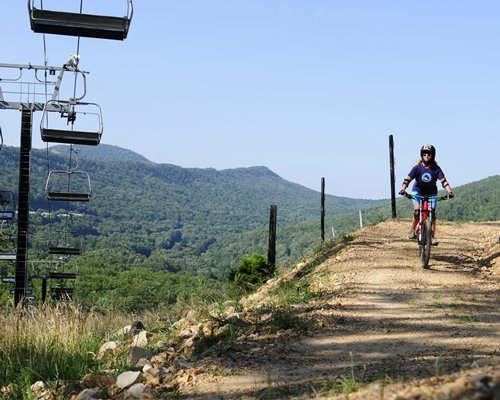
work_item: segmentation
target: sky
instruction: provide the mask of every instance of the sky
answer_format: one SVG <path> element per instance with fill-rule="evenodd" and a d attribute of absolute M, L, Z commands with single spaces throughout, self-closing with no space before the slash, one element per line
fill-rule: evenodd
<path fill-rule="evenodd" d="M 79 68 L 88 72 L 86 101 L 98 103 L 102 109 L 104 129 L 101 143 L 119 146 L 137 152 L 152 161 L 187 167 L 224 169 L 264 165 L 285 179 L 319 191 L 324 177 L 328 194 L 353 198 L 376 199 L 390 198 L 389 135 L 394 135 L 397 192 L 425 142 L 437 147 L 437 160 L 453 188 L 500 173 L 500 23 L 500 2 L 492 0 L 473 1 L 333 0 L 154 0 L 134 1 L 133 17 L 128 37 L 123 41 L 58 36 L 31 32 L 26 1 L 0 0 L 0 63 L 62 66 L 71 54 L 80 54 Z M 20 114 L 17 110 L 0 110 L 0 123 L 6 145 L 19 146 Z M 83 0 L 83 12 L 125 16 L 127 1 Z M 33 148 L 45 148 L 38 127 L 42 112 L 34 113 Z M 61 10 L 59 0 L 43 0 L 44 9 Z M 12 77 L 12 70 L 0 67 L 0 79 Z M 74 81 L 70 74 L 60 90 L 73 88 Z M 77 10 L 81 1 L 65 0 Z"/>

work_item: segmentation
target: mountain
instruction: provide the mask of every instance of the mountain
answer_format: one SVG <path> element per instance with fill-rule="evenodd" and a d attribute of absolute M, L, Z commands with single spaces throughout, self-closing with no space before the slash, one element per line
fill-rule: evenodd
<path fill-rule="evenodd" d="M 104 146 L 105 151 L 87 157 L 84 151 L 79 152 L 79 173 L 66 174 L 69 165 L 68 146 L 54 146 L 58 153 L 33 149 L 32 153 L 31 184 L 31 208 L 34 212 L 31 222 L 31 251 L 38 257 L 45 257 L 48 241 L 64 235 L 83 241 L 84 254 L 81 259 L 98 257 L 102 262 L 142 265 L 155 270 L 186 271 L 207 271 L 217 276 L 238 264 L 240 258 L 249 252 L 264 252 L 266 248 L 270 204 L 278 205 L 278 227 L 283 230 L 290 225 L 290 237 L 279 241 L 277 250 L 280 257 L 300 256 L 301 252 L 319 238 L 319 228 L 313 236 L 303 235 L 292 226 L 314 220 L 319 227 L 320 208 L 320 193 L 285 180 L 265 167 L 240 168 L 223 170 L 191 168 L 126 159 L 132 156 L 131 152 L 112 146 Z M 48 202 L 44 191 L 49 170 L 51 174 L 50 187 L 57 178 L 72 190 L 92 192 L 91 202 Z M 325 200 L 327 217 L 349 214 L 384 203 L 384 201 L 352 199 L 328 195 Z M 1 187 L 17 193 L 18 148 L 6 147 L 0 153 L 0 162 L 2 166 Z M 77 165 L 74 153 L 70 164 Z M 90 178 L 90 185 L 85 183 L 86 173 Z M 75 214 L 71 219 L 63 215 Z"/>
<path fill-rule="evenodd" d="M 79 156 L 83 159 L 86 159 L 98 161 L 134 161 L 152 163 L 150 161 L 141 155 L 136 153 L 131 150 L 121 148 L 117 146 L 101 144 L 99 146 L 79 145 L 74 147 L 78 152 Z M 68 154 L 70 145 L 55 145 L 49 147 L 49 152 L 63 156 Z"/>
<path fill-rule="evenodd" d="M 214 277 L 220 277 L 237 265 L 242 257 L 255 252 L 266 253 L 269 221 L 269 206 L 275 203 L 278 207 L 277 259 L 280 264 L 295 260 L 320 239 L 320 193 L 285 180 L 264 166 L 223 170 L 188 168 L 167 164 L 154 164 L 128 150 L 103 145 L 104 152 L 79 153 L 80 177 L 90 176 L 90 186 L 85 187 L 85 179 L 77 179 L 78 174 L 72 174 L 70 189 L 88 190 L 92 195 L 90 202 L 48 202 L 44 191 L 49 170 L 67 185 L 68 146 L 55 146 L 57 153 L 33 149 L 32 153 L 30 242 L 32 253 L 38 258 L 45 258 L 48 243 L 62 236 L 69 241 L 82 242 L 84 252 L 80 260 L 91 260 L 109 264 L 140 265 L 154 271 L 170 271 L 205 272 Z M 479 182 L 455 188 L 456 200 L 439 204 L 438 218 L 449 220 L 499 220 L 500 176 L 494 176 Z M 390 218 L 391 213 L 389 200 L 364 200 L 326 195 L 325 222 L 327 239 L 333 229 L 338 236 L 360 227 L 358 211 L 363 210 L 364 225 L 373 224 Z M 19 148 L 5 147 L 0 153 L 1 176 L 0 188 L 17 193 L 17 184 Z M 405 199 L 397 199 L 398 216 L 411 216 L 411 203 Z"/>

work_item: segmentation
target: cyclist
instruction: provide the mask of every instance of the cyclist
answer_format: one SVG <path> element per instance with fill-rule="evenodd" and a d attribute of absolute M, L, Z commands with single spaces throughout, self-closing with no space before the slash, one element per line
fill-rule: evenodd
<path fill-rule="evenodd" d="M 434 146 L 429 144 L 424 144 L 420 150 L 420 159 L 416 162 L 406 178 L 404 180 L 399 195 L 405 195 L 405 191 L 412 180 L 415 180 L 411 194 L 425 196 L 436 196 L 438 191 L 436 183 L 438 179 L 446 191 L 449 199 L 454 197 L 452 189 L 443 172 L 435 160 L 436 150 Z M 414 207 L 414 216 L 411 229 L 409 235 L 409 239 L 416 239 L 416 228 L 419 222 L 419 211 L 420 205 L 418 199 L 412 199 Z M 439 241 L 435 238 L 436 226 L 436 218 L 434 218 L 432 226 L 432 245 L 437 245 Z M 436 217 L 435 211 L 437 204 L 437 198 L 429 199 L 429 203 L 434 212 L 434 217 Z"/>

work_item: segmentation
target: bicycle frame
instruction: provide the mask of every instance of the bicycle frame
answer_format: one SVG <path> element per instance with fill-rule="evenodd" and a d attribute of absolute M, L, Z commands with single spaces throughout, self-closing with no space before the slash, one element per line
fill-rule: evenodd
<path fill-rule="evenodd" d="M 430 207 L 429 206 L 430 201 L 436 199 L 438 202 L 449 198 L 446 196 L 424 196 L 406 193 L 405 197 L 409 199 L 418 199 L 419 203 L 419 221 L 416 232 L 419 246 L 419 256 L 422 267 L 427 269 L 429 264 L 432 241 L 432 225 L 435 219 L 434 208 Z"/>

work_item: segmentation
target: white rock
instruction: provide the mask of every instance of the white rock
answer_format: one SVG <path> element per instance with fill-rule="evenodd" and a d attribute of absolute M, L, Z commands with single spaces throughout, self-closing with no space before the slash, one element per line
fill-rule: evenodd
<path fill-rule="evenodd" d="M 101 346 L 98 354 L 99 358 L 104 357 L 107 353 L 112 352 L 116 349 L 118 348 L 118 343 L 115 341 L 108 341 Z"/>
<path fill-rule="evenodd" d="M 148 334 L 148 332 L 144 330 L 139 333 L 140 334 L 135 335 L 132 341 L 132 346 L 141 347 L 143 347 L 147 345 L 148 343 L 148 338 L 151 337 L 151 334 Z"/>
<path fill-rule="evenodd" d="M 147 386 L 142 383 L 137 383 L 127 389 L 127 398 L 131 397 L 135 399 L 139 399 L 143 397 L 141 396 L 146 393 L 150 393 L 152 391 Z"/>
<path fill-rule="evenodd" d="M 122 389 L 127 388 L 137 383 L 140 383 L 145 379 L 140 371 L 126 371 L 118 376 L 116 381 L 116 385 Z"/>

